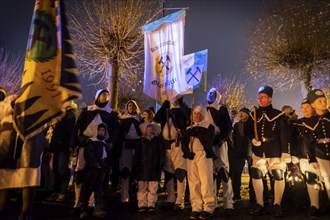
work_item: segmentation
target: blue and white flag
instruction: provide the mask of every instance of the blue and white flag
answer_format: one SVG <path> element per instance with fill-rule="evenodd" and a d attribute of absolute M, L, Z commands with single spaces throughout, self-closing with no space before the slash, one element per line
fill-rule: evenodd
<path fill-rule="evenodd" d="M 206 91 L 207 73 L 207 65 L 208 51 L 206 48 L 205 50 L 186 55 L 182 58 L 182 63 L 183 65 L 185 78 L 188 85 L 192 86 L 194 91 L 204 92 Z"/>
<path fill-rule="evenodd" d="M 184 50 L 184 40 L 185 10 L 181 10 L 143 26 L 145 51 L 145 61 L 144 84 L 144 93 L 148 96 L 154 99 L 162 102 L 165 100 L 174 100 L 179 96 L 190 93 L 192 93 L 192 86 L 189 86 L 183 73 L 182 59 Z"/>

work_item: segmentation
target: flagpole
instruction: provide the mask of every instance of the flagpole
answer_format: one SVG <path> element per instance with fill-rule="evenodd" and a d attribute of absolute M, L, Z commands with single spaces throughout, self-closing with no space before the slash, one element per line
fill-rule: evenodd
<path fill-rule="evenodd" d="M 191 121 L 190 125 L 192 129 L 193 121 L 193 117 L 194 101 L 194 90 L 192 90 L 192 94 L 191 105 L 191 112 L 190 119 Z M 194 137 L 192 137 L 194 136 L 190 137 L 190 146 L 189 148 L 190 152 L 193 152 L 193 145 Z"/>

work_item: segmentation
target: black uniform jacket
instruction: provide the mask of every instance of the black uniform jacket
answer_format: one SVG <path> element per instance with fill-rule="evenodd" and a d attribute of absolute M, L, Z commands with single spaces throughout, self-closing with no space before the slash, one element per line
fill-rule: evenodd
<path fill-rule="evenodd" d="M 309 130 L 308 137 L 312 152 L 314 151 L 316 157 L 327 160 L 330 160 L 330 112 L 328 111 L 324 114 L 325 115 L 312 117 L 304 123 L 304 126 Z"/>
<path fill-rule="evenodd" d="M 288 136 L 288 126 L 285 121 L 284 117 L 284 113 L 274 108 L 270 105 L 266 107 L 261 107 L 256 110 L 256 115 L 257 129 L 258 137 L 261 142 L 261 146 L 252 146 L 252 150 L 255 155 L 262 158 L 264 152 L 266 158 L 280 158 L 282 153 L 290 153 Z M 254 127 L 254 111 L 252 111 L 248 120 L 246 128 L 247 129 L 246 133 L 247 133 L 250 139 L 255 138 Z"/>
<path fill-rule="evenodd" d="M 294 155 L 295 156 L 302 159 L 309 159 L 310 162 L 314 162 L 316 161 L 315 157 L 315 153 L 313 149 L 309 140 L 309 133 L 312 131 L 308 128 L 316 127 L 315 126 L 318 121 L 318 118 L 314 116 L 310 118 L 305 118 L 305 117 L 298 120 L 297 125 L 298 136 L 296 137 L 298 138 L 297 145 L 297 149 Z"/>

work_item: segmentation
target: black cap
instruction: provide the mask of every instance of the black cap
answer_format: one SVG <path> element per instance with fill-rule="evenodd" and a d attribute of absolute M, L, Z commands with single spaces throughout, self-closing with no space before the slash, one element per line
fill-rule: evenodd
<path fill-rule="evenodd" d="M 269 86 L 261 86 L 258 90 L 258 94 L 264 93 L 265 94 L 270 97 L 272 97 L 273 93 L 273 89 Z"/>
<path fill-rule="evenodd" d="M 303 99 L 301 104 L 310 104 L 309 100 L 307 99 L 309 98 L 305 98 Z"/>
<path fill-rule="evenodd" d="M 309 92 L 307 96 L 308 101 L 311 103 L 312 103 L 317 99 L 322 97 L 326 97 L 324 93 L 321 89 L 316 89 L 309 91 Z"/>
<path fill-rule="evenodd" d="M 239 112 L 245 112 L 247 114 L 251 113 L 250 112 L 250 110 L 249 109 L 244 107 L 245 108 L 240 109 Z"/>

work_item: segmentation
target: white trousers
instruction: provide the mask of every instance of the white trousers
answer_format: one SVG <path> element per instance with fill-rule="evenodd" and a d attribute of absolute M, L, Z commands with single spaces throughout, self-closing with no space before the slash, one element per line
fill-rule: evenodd
<path fill-rule="evenodd" d="M 137 195 L 138 203 L 138 207 L 155 207 L 158 197 L 157 195 L 158 185 L 159 182 L 157 181 L 138 181 L 138 190 Z"/>
<path fill-rule="evenodd" d="M 319 164 L 317 162 L 311 163 L 310 164 L 308 159 L 300 159 L 299 162 L 300 169 L 303 174 L 304 174 L 307 172 L 309 172 L 314 173 L 320 177 L 318 178 L 322 178 L 320 172 Z M 309 184 L 306 182 L 307 189 L 310 201 L 310 206 L 315 206 L 313 207 L 319 208 L 319 190 L 315 188 L 314 189 L 314 185 Z"/>
<path fill-rule="evenodd" d="M 327 193 L 329 199 L 330 201 L 330 160 L 327 160 L 316 157 L 318 164 L 319 164 L 321 176 L 323 179 Z"/>
<path fill-rule="evenodd" d="M 215 207 L 215 199 L 213 189 L 213 163 L 212 158 L 206 158 L 206 154 L 205 151 L 195 151 L 195 155 L 193 160 L 187 160 L 187 168 L 188 180 L 190 192 L 190 200 L 192 208 L 192 211 L 196 211 L 198 212 L 205 211 L 213 214 Z"/>
<path fill-rule="evenodd" d="M 187 160 L 183 157 L 183 153 L 181 149 L 181 146 L 177 147 L 176 148 L 175 143 L 171 143 L 171 148 L 166 150 L 165 159 L 165 163 L 163 169 L 168 172 L 174 174 L 176 169 L 180 169 L 187 170 Z M 186 178 L 181 182 L 177 180 L 177 198 L 175 195 L 174 183 L 174 179 L 173 178 L 166 183 L 167 195 L 167 202 L 174 203 L 178 205 L 184 205 L 184 200 L 186 185 Z"/>
<path fill-rule="evenodd" d="M 252 158 L 253 162 L 252 167 L 261 170 L 262 174 L 266 175 L 267 171 L 276 170 L 281 170 L 285 172 L 287 167 L 286 163 L 280 158 L 265 158 L 265 156 L 261 157 L 259 157 L 254 154 L 253 153 Z M 274 183 L 274 204 L 279 204 L 280 206 L 285 187 L 285 180 L 283 177 L 283 180 L 275 180 Z M 263 186 L 262 179 L 256 179 L 252 178 L 252 181 L 256 196 L 257 203 L 263 206 L 264 205 L 263 196 Z"/>

